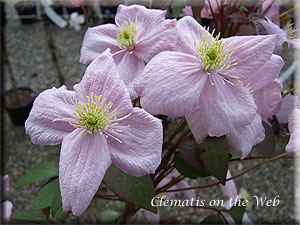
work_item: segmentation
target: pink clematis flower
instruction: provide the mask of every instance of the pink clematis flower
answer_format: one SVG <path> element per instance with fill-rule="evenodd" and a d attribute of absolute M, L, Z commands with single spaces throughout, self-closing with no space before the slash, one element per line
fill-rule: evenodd
<path fill-rule="evenodd" d="M 130 6 L 121 5 L 119 5 L 115 19 L 117 25 L 111 24 L 102 25 L 88 29 L 85 35 L 81 50 L 80 62 L 85 64 L 89 63 L 108 48 L 110 48 L 119 72 L 125 83 L 130 93 L 131 98 L 135 99 L 137 95 L 134 89 L 134 81 L 142 72 L 145 66 L 145 62 L 149 62 L 152 57 L 162 51 L 173 49 L 176 43 L 177 38 L 176 25 L 176 20 L 165 20 L 166 11 L 152 9 L 148 9 L 143 6 L 134 5 Z"/>
<path fill-rule="evenodd" d="M 297 108 L 293 110 L 289 113 L 288 127 L 290 132 L 290 139 L 286 147 L 286 152 L 292 155 L 294 154 L 299 155 L 300 153 L 300 109 Z"/>
<path fill-rule="evenodd" d="M 292 110 L 296 108 L 298 101 L 298 96 L 292 95 L 287 95 L 283 100 L 282 104 L 280 108 L 280 111 L 276 114 L 278 121 L 282 124 L 287 124 L 288 122 L 288 115 Z"/>
<path fill-rule="evenodd" d="M 160 221 L 160 215 L 159 210 L 157 214 L 155 214 L 147 210 L 145 210 L 144 213 L 145 216 L 148 221 L 152 224 L 158 224 Z M 158 187 L 162 187 L 169 183 L 171 180 L 176 178 L 181 175 L 179 173 L 175 168 L 171 173 L 166 176 L 158 185 Z M 181 181 L 170 188 L 167 190 L 172 190 L 176 189 L 187 188 L 191 186 L 186 182 L 182 180 L 183 181 Z M 191 200 L 192 198 L 195 199 L 196 193 L 195 195 L 195 190 L 185 190 L 187 191 L 183 191 L 183 193 L 187 199 Z M 166 200 L 167 199 L 171 200 L 175 198 L 177 192 L 166 192 L 165 194 L 161 194 L 166 196 Z"/>
<path fill-rule="evenodd" d="M 137 92 L 141 98 L 141 104 L 144 109 L 152 114 L 163 114 L 171 116 L 185 116 L 196 140 L 200 141 L 207 136 L 221 136 L 227 134 L 232 130 L 238 127 L 242 127 L 250 124 L 255 117 L 257 108 L 253 98 L 246 85 L 241 84 L 242 79 L 251 77 L 271 59 L 275 44 L 276 36 L 251 36 L 235 37 L 219 40 L 213 37 L 191 17 L 187 16 L 179 20 L 177 25 L 178 33 L 177 52 L 166 51 L 161 53 L 156 56 L 147 64 L 141 77 L 136 83 L 136 88 Z"/>
<path fill-rule="evenodd" d="M 70 16 L 69 24 L 71 28 L 72 28 L 76 31 L 80 31 L 81 29 L 81 25 L 79 24 L 83 24 L 85 21 L 85 19 L 83 15 L 79 15 L 78 12 L 73 12 Z"/>
<path fill-rule="evenodd" d="M 237 200 L 241 198 L 241 196 L 237 194 L 237 189 L 234 180 L 228 180 L 225 185 L 220 185 L 221 191 L 222 189 L 223 194 L 229 198 L 224 204 L 224 208 L 228 210 L 232 208 L 233 204 L 232 206 L 230 203 L 234 203 L 236 199 L 238 199 Z M 248 217 L 247 213 L 244 213 L 243 218 L 242 220 L 243 224 L 253 224 L 249 217 Z M 230 224 L 236 224 L 231 215 L 227 214 L 224 214 L 225 217 L 229 223 Z M 232 177 L 230 171 L 228 170 L 226 178 L 228 179 Z M 229 200 L 232 199 L 231 201 Z"/>
<path fill-rule="evenodd" d="M 270 117 L 274 115 L 279 111 L 282 101 L 281 97 L 282 83 L 276 79 L 278 76 L 284 64 L 284 63 L 281 57 L 273 54 L 270 60 L 261 68 L 256 72 L 254 76 L 246 77 L 241 80 L 242 82 L 249 90 L 253 95 L 257 108 L 256 115 L 253 121 L 249 125 L 241 127 L 234 129 L 228 134 L 226 136 L 229 142 L 236 150 L 242 153 L 241 159 L 245 158 L 251 151 L 253 146 L 263 141 L 265 137 L 265 132 L 264 128 L 262 124 L 262 117 Z"/>
<path fill-rule="evenodd" d="M 81 6 L 84 0 L 60 0 L 62 4 L 68 7 L 74 8 L 79 7 Z"/>
<path fill-rule="evenodd" d="M 30 135 L 32 143 L 42 145 L 54 145 L 62 143 L 60 156 L 59 171 L 59 180 L 64 211 L 70 211 L 77 216 L 83 213 L 89 205 L 94 195 L 97 191 L 106 171 L 111 166 L 112 162 L 126 173 L 137 176 L 154 173 L 161 161 L 162 135 L 162 126 L 160 121 L 143 110 L 138 108 L 133 108 L 127 89 L 118 74 L 117 69 L 109 49 L 108 49 L 89 65 L 81 82 L 74 86 L 74 91 L 68 91 L 65 86 L 50 89 L 43 92 L 36 99 L 25 125 L 26 133 Z"/>

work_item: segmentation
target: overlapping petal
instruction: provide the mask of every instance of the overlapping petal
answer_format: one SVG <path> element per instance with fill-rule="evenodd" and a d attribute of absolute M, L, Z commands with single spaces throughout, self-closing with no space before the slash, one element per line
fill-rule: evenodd
<path fill-rule="evenodd" d="M 77 129 L 64 138 L 61 150 L 59 168 L 59 178 L 63 207 L 64 211 L 71 211 L 76 216 L 80 215 L 86 210 L 98 189 L 107 169 L 111 166 L 111 159 L 106 139 L 104 135 L 94 134 L 88 134 L 82 129 Z"/>
<path fill-rule="evenodd" d="M 280 72 L 284 64 L 283 60 L 280 56 L 273 54 L 270 59 L 270 60 L 265 63 L 253 76 L 246 77 L 241 81 L 243 82 L 245 86 L 249 86 L 251 90 L 251 91 L 255 91 L 265 87 L 272 82 L 277 78 L 278 78 Z"/>
<path fill-rule="evenodd" d="M 148 34 L 154 29 L 160 26 L 160 25 L 165 19 L 166 11 L 153 9 L 150 10 L 143 6 L 137 5 L 126 6 L 122 4 L 121 3 L 118 7 L 116 16 L 115 17 L 115 22 L 120 28 L 122 25 L 126 27 L 126 23 L 130 20 L 135 23 L 136 27 L 137 34 L 136 35 L 136 40 L 139 40 Z"/>
<path fill-rule="evenodd" d="M 262 117 L 257 114 L 251 124 L 248 125 L 243 127 L 239 127 L 234 129 L 228 134 L 226 136 L 228 141 L 235 149 L 236 150 L 242 153 L 242 157 L 240 158 L 244 159 L 250 152 L 255 145 L 263 141 L 265 137 L 265 132 L 264 128 L 262 124 Z"/>
<path fill-rule="evenodd" d="M 111 132 L 111 134 L 120 139 L 122 143 L 110 138 L 108 140 L 109 147 L 111 151 L 111 157 L 114 164 L 126 173 L 136 176 L 140 176 L 153 173 L 159 165 L 161 161 L 161 149 L 163 137 L 162 130 L 162 125 L 161 121 L 147 113 L 143 109 L 135 108 L 127 119 L 121 121 L 119 125 L 124 126 L 131 125 L 127 128 L 123 128 L 121 133 Z"/>
<path fill-rule="evenodd" d="M 46 90 L 39 94 L 39 95 L 34 102 L 33 107 L 28 118 L 25 123 L 25 127 L 26 133 L 30 135 L 32 143 L 42 145 L 56 145 L 62 142 L 63 137 L 67 135 L 75 129 L 74 127 L 70 125 L 68 121 L 61 120 L 57 121 L 53 121 L 56 119 L 61 119 L 65 118 L 71 121 L 75 121 L 72 116 L 74 110 L 71 105 L 66 103 L 70 97 L 76 97 L 76 93 L 73 91 L 68 91 L 65 86 L 58 88 L 54 88 Z"/>
<path fill-rule="evenodd" d="M 253 96 L 255 100 L 255 102 L 257 106 L 257 113 L 263 117 L 269 117 L 274 115 L 279 112 L 282 101 L 281 95 L 282 87 L 282 82 L 278 80 L 276 80 L 271 83 L 265 87 L 255 91 Z"/>
<path fill-rule="evenodd" d="M 127 90 L 121 78 L 118 74 L 117 67 L 108 48 L 105 52 L 98 57 L 88 66 L 84 75 L 80 83 L 75 85 L 74 86 L 74 90 L 80 93 L 84 96 L 90 96 L 92 92 L 95 95 L 101 95 L 113 103 L 112 109 L 119 108 L 118 112 L 118 116 L 125 116 L 124 113 L 128 113 L 132 107 L 132 104 Z"/>
<path fill-rule="evenodd" d="M 276 35 L 259 35 L 255 36 L 236 36 L 224 39 L 223 40 L 223 45 L 229 44 L 231 50 L 233 50 L 233 53 L 231 57 L 231 61 L 235 61 L 237 64 L 229 68 L 231 76 L 236 76 L 243 80 L 243 79 L 248 78 L 253 75 L 268 61 L 269 61 L 274 51 L 275 45 L 277 39 Z"/>
<path fill-rule="evenodd" d="M 276 115 L 279 122 L 283 124 L 287 124 L 288 122 L 288 115 L 296 106 L 298 102 L 298 96 L 293 95 L 289 95 L 284 98 L 283 99 L 279 112 Z"/>
<path fill-rule="evenodd" d="M 250 124 L 253 120 L 256 114 L 256 107 L 252 96 L 247 89 L 242 86 L 239 82 L 233 80 L 234 86 L 227 83 L 223 84 L 219 78 L 213 78 L 214 85 L 207 85 L 203 88 L 199 106 L 190 114 L 186 116 L 187 121 L 197 142 L 205 137 L 205 133 L 211 136 L 221 136 L 229 133 L 232 129 Z"/>
<path fill-rule="evenodd" d="M 163 21 L 160 25 L 152 29 L 151 32 L 138 40 L 137 41 L 134 50 L 134 54 L 139 58 L 146 62 L 149 62 L 154 56 L 163 51 L 168 51 L 173 49 L 177 40 L 177 32 L 176 25 L 177 21 L 175 19 L 173 20 L 167 20 Z"/>
<path fill-rule="evenodd" d="M 81 49 L 80 58 L 80 62 L 85 64 L 89 64 L 90 63 L 108 48 L 110 48 L 113 54 L 121 50 L 120 49 L 116 44 L 117 44 L 117 33 L 119 32 L 117 26 L 113 24 L 104 24 L 104 25 L 93 27 L 88 29 L 85 34 Z"/>
<path fill-rule="evenodd" d="M 136 83 L 135 89 L 140 97 L 141 95 L 141 104 L 144 109 L 152 114 L 163 114 L 173 116 L 183 116 L 186 114 L 191 112 L 195 106 L 199 104 L 199 102 L 201 91 L 206 82 L 207 78 L 196 57 L 186 54 L 178 52 L 170 52 L 166 51 L 161 53 L 152 59 L 146 66 L 141 77 Z"/>
<path fill-rule="evenodd" d="M 131 99 L 133 99 L 137 98 L 137 94 L 135 90 L 134 89 L 134 81 L 142 72 L 145 66 L 145 64 L 142 59 L 139 58 L 127 51 L 126 51 L 121 54 L 117 54 L 113 57 L 117 65 L 118 71 L 128 89 Z"/>
<path fill-rule="evenodd" d="M 280 26 L 279 13 L 279 9 L 277 4 L 275 0 L 265 0 L 262 5 L 262 12 L 266 17 L 272 21 L 278 26 Z"/>
<path fill-rule="evenodd" d="M 195 47 L 194 43 L 199 44 L 202 39 L 203 31 L 207 37 L 211 37 L 213 39 L 212 35 L 204 30 L 204 29 L 196 20 L 189 16 L 185 16 L 177 22 L 178 36 L 178 41 L 175 47 L 176 51 L 192 55 L 194 55 L 196 51 L 196 47 Z"/>

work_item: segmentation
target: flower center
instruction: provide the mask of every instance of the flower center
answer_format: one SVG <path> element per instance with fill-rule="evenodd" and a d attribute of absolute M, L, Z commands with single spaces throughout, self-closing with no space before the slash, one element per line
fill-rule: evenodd
<path fill-rule="evenodd" d="M 77 98 L 73 99 L 70 95 L 69 102 L 64 98 L 65 103 L 71 105 L 76 111 L 71 115 L 77 122 L 69 118 L 62 118 L 54 119 L 53 122 L 58 121 L 67 121 L 71 125 L 76 128 L 83 128 L 89 134 L 97 133 L 104 134 L 106 138 L 111 137 L 121 143 L 123 142 L 115 136 L 114 136 L 113 132 L 117 132 L 121 133 L 123 128 L 127 128 L 130 126 L 122 126 L 118 125 L 118 122 L 127 118 L 132 114 L 130 113 L 120 118 L 117 118 L 117 114 L 118 108 L 111 110 L 113 104 L 110 100 L 106 105 L 106 98 L 104 98 L 100 95 L 98 96 L 91 93 L 91 95 L 86 97 L 87 101 L 84 103 L 79 102 Z M 69 113 L 60 108 L 63 111 L 69 114 Z"/>
<path fill-rule="evenodd" d="M 209 29 L 208 27 L 206 31 L 204 28 L 202 35 L 202 41 L 197 45 L 195 42 L 196 51 L 196 55 L 200 62 L 204 70 L 209 71 L 214 70 L 212 69 L 217 69 L 217 73 L 218 72 L 224 69 L 227 69 L 233 65 L 231 60 L 230 60 L 232 53 L 233 55 L 233 50 L 231 50 L 228 42 L 224 45 L 222 44 L 223 40 L 224 39 L 219 40 L 220 32 L 213 41 L 212 36 L 214 32 L 214 30 L 211 36 L 208 31 Z"/>
<path fill-rule="evenodd" d="M 126 21 L 126 26 L 122 25 L 120 29 L 119 27 L 119 31 L 117 35 L 117 41 L 120 48 L 125 48 L 129 50 L 133 50 L 134 48 L 135 42 L 136 28 L 134 23 L 129 19 L 129 23 L 127 22 Z"/>

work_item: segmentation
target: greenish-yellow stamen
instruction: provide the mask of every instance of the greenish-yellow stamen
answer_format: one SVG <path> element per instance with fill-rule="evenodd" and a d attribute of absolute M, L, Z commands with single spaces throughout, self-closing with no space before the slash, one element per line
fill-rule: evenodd
<path fill-rule="evenodd" d="M 217 68 L 217 72 L 223 70 L 223 69 L 227 69 L 233 65 L 231 60 L 230 59 L 234 51 L 230 49 L 229 43 L 223 44 L 223 39 L 219 40 L 220 34 L 218 34 L 214 40 L 213 40 L 212 36 L 214 32 L 214 30 L 211 36 L 207 34 L 209 29 L 208 27 L 207 30 L 203 30 L 202 37 L 202 41 L 197 45 L 196 43 L 194 44 L 196 49 L 196 55 L 201 63 L 202 66 L 204 70 L 209 71 Z"/>
<path fill-rule="evenodd" d="M 286 35 L 289 40 L 292 40 L 296 38 L 296 29 L 293 29 L 293 23 L 289 22 L 288 22 L 283 29 L 285 31 Z"/>
<path fill-rule="evenodd" d="M 111 101 L 109 101 L 106 105 L 105 103 L 106 99 L 101 96 L 94 96 L 92 92 L 91 96 L 87 96 L 87 101 L 84 105 L 83 103 L 79 102 L 75 98 L 75 105 L 77 106 L 76 110 L 77 111 L 72 114 L 74 114 L 76 121 L 81 125 L 72 124 L 74 127 L 79 128 L 85 128 L 88 133 L 91 134 L 94 132 L 99 132 L 106 131 L 108 128 L 110 124 L 110 120 L 112 120 L 116 115 L 117 108 L 110 113 L 109 111 L 113 105 Z"/>
<path fill-rule="evenodd" d="M 117 38 L 118 44 L 119 46 L 125 48 L 129 50 L 133 50 L 134 48 L 135 43 L 136 27 L 134 23 L 129 19 L 129 24 L 127 21 L 126 24 L 125 22 L 126 26 L 122 25 L 120 29 L 119 27 L 119 33 L 117 34 Z"/>

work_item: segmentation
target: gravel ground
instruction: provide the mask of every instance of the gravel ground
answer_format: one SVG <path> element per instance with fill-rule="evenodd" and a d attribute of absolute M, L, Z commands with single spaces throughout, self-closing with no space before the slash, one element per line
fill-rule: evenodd
<path fill-rule="evenodd" d="M 13 70 L 13 74 L 18 86 L 26 86 L 32 88 L 37 94 L 48 88 L 60 86 L 59 72 L 55 64 L 52 60 L 52 55 L 49 45 L 49 37 L 46 33 L 43 21 L 24 26 L 17 20 L 8 20 L 6 28 L 6 41 L 9 59 Z M 287 161 L 281 160 L 263 166 L 235 180 L 238 188 L 245 187 L 250 196 L 266 197 L 270 200 L 279 195 L 280 203 L 277 207 L 255 206 L 254 200 L 248 214 L 254 223 L 296 223 L 293 209 L 294 195 L 294 168 L 292 160 L 289 167 Z M 51 162 L 58 166 L 59 152 L 60 146 L 43 147 L 32 144 L 29 137 L 25 133 L 23 127 L 17 127 L 12 124 L 5 111 L 3 128 L 5 158 L 3 160 L 5 167 L 4 173 L 9 175 L 12 185 L 30 169 L 41 162 Z M 75 83 L 79 82 L 86 67 L 78 62 L 84 31 L 76 32 L 68 28 L 61 29 L 50 23 L 49 28 L 53 39 L 58 65 L 67 87 L 71 88 Z M 31 209 L 33 200 L 39 188 L 38 184 L 17 190 L 11 189 L 8 198 L 14 203 L 13 215 Z M 114 204 L 103 201 L 98 201 L 82 216 L 83 220 L 79 221 L 74 217 L 69 218 L 68 223 L 83 222 L 93 222 L 90 215 L 94 215 L 95 209 L 114 208 Z M 197 191 L 197 196 L 208 201 L 212 199 L 225 199 L 218 186 Z M 237 174 L 245 169 L 255 165 L 257 161 L 250 160 L 242 162 L 231 162 L 230 167 L 232 174 Z M 172 216 L 178 216 L 191 210 L 178 207 L 160 209 L 162 219 L 166 219 Z M 203 214 L 184 216 L 178 218 L 181 223 L 198 223 L 201 218 L 205 218 L 206 210 Z M 211 178 L 206 178 L 189 181 L 193 185 L 205 184 L 216 181 Z M 131 222 L 146 223 L 142 211 L 135 216 Z M 6 72 L 4 79 L 4 90 L 12 88 Z M 181 193 L 178 198 L 183 198 Z"/>

